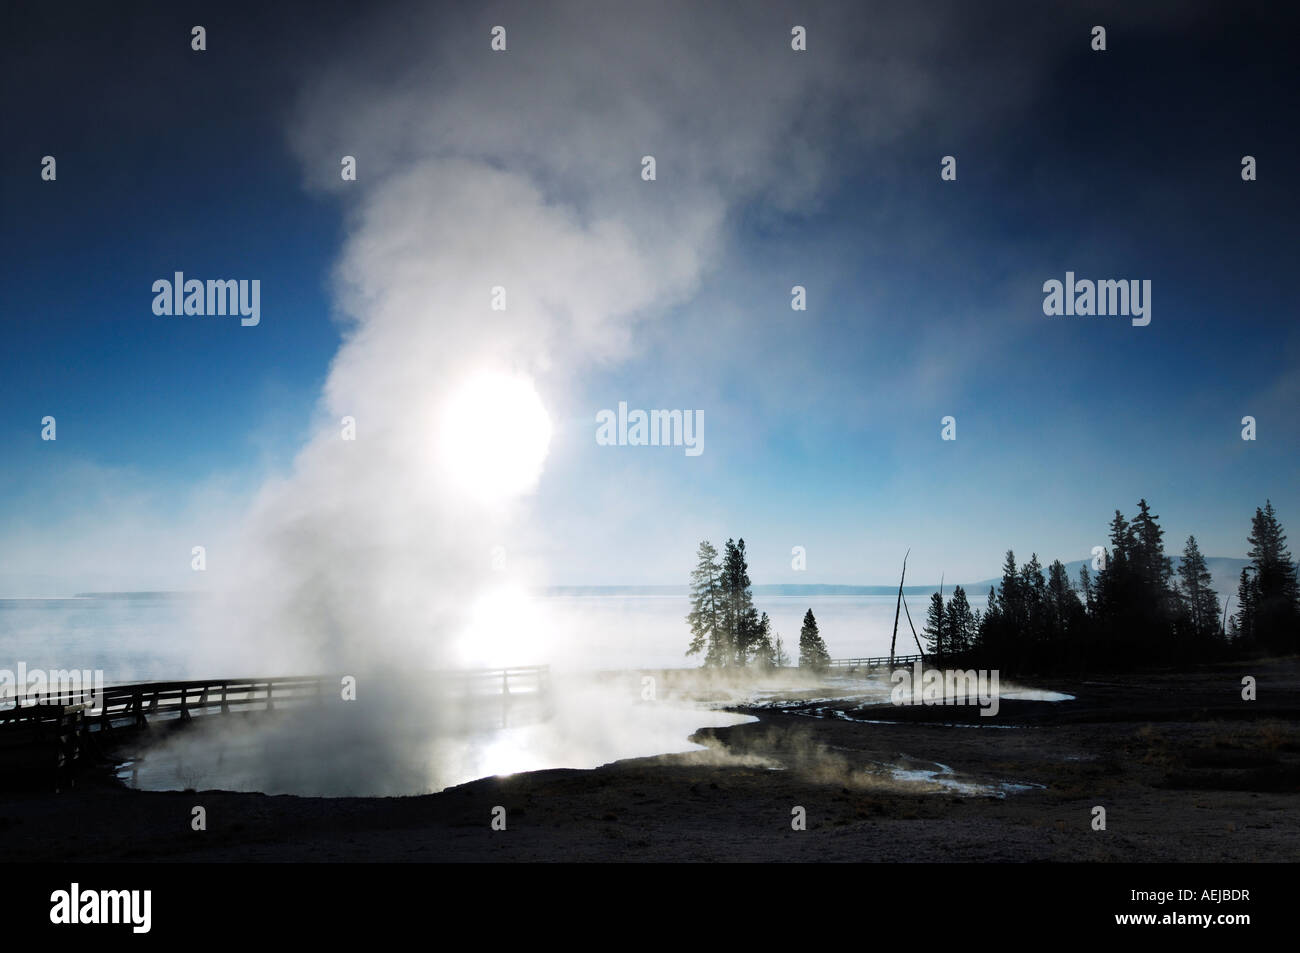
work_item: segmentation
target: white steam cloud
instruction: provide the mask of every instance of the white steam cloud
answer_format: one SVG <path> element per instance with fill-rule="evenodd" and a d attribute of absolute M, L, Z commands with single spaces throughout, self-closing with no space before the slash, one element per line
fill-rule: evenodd
<path fill-rule="evenodd" d="M 528 492 L 544 477 L 550 437 L 583 370 L 625 357 L 635 346 L 638 327 L 688 299 L 716 263 L 740 214 L 797 214 L 812 204 L 841 156 L 896 137 L 923 117 L 940 79 L 916 63 L 944 62 L 938 37 L 961 33 L 960 23 L 920 23 L 876 10 L 870 22 L 840 5 L 829 15 L 807 10 L 809 53 L 790 50 L 791 23 L 785 11 L 693 2 L 618 5 L 596 3 L 518 4 L 451 18 L 411 7 L 376 25 L 307 81 L 291 139 L 311 186 L 339 193 L 348 206 L 348 233 L 336 273 L 337 302 L 347 330 L 322 394 L 319 429 L 287 476 L 262 489 L 248 518 L 225 612 L 206 612 L 206 670 L 276 673 L 340 672 L 361 676 L 362 692 L 404 671 L 418 699 L 420 671 L 476 665 L 548 663 L 564 659 L 569 631 L 527 596 L 536 568 L 512 557 L 508 573 L 494 574 L 490 550 L 526 532 Z M 402 789 L 412 764 L 430 758 L 425 736 L 387 730 L 395 709 L 384 703 L 373 726 L 352 722 L 339 736 L 366 733 L 366 790 Z M 645 720 L 608 713 L 583 715 L 559 722 L 584 725 L 591 737 L 561 739 L 572 763 L 638 745 L 610 743 Z M 278 765 L 290 747 L 265 734 L 266 758 Z M 492 52 L 489 31 L 497 23 L 507 28 L 508 51 Z M 338 174 L 342 156 L 356 156 L 358 179 L 346 182 Z M 640 178 L 645 155 L 655 156 L 657 181 Z M 506 291 L 506 311 L 489 307 L 496 287 Z M 356 440 L 340 437 L 344 417 L 355 419 Z M 577 407 L 566 416 L 591 421 L 593 408 Z M 448 773 L 416 770 L 435 784 Z"/>
<path fill-rule="evenodd" d="M 290 476 L 263 489 L 253 509 L 225 630 L 248 637 L 259 670 L 334 671 L 548 661 L 544 630 L 524 644 L 508 629 L 528 622 L 526 611 L 504 614 L 494 633 L 472 617 L 477 594 L 498 585 L 488 555 L 527 519 L 526 494 L 542 474 L 555 407 L 565 407 L 570 381 L 592 363 L 616 360 L 634 346 L 636 325 L 688 298 L 719 253 L 731 216 L 752 200 L 789 209 L 812 198 L 825 168 L 831 115 L 846 115 L 839 88 L 854 75 L 829 42 L 816 56 L 793 53 L 785 17 L 696 4 L 611 11 L 595 3 L 499 8 L 476 30 L 446 31 L 424 12 L 379 25 L 358 51 L 308 83 L 293 141 L 313 185 L 342 191 L 350 204 L 348 237 L 337 270 L 337 297 L 348 329 L 325 386 L 319 431 L 300 455 Z M 345 183 L 337 172 L 342 155 L 356 156 L 359 180 Z M 508 52 L 489 50 L 489 26 L 507 26 Z M 642 155 L 656 156 L 658 181 L 641 180 Z M 343 417 L 356 419 L 356 441 L 341 439 Z M 495 287 L 506 289 L 507 310 L 489 307 Z M 520 583 L 529 567 L 514 564 L 509 577 Z M 494 639 L 525 657 L 495 652 Z"/>

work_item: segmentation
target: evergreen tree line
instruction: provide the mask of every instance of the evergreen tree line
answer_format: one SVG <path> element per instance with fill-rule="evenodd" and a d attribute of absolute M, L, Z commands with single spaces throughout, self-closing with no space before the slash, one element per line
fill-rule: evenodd
<path fill-rule="evenodd" d="M 1098 572 L 1082 566 L 1076 589 L 1059 559 L 1044 570 L 1036 554 L 1018 568 L 1013 551 L 1007 551 L 1000 583 L 989 590 L 987 611 L 972 613 L 965 592 L 958 586 L 946 604 L 940 592 L 932 596 L 925 627 L 926 638 L 934 654 L 967 656 L 993 667 L 1034 669 L 1103 667 L 1120 668 L 1152 663 L 1194 662 L 1259 651 L 1288 653 L 1300 650 L 1300 604 L 1297 568 L 1286 546 L 1286 537 L 1270 502 L 1255 512 L 1248 541 L 1251 565 L 1242 571 L 1237 597 L 1238 608 L 1227 625 L 1205 560 L 1193 535 L 1187 538 L 1177 573 L 1164 548 L 1164 531 L 1144 498 L 1131 521 L 1117 510 L 1110 524 L 1110 547 L 1103 552 Z"/>
<path fill-rule="evenodd" d="M 758 612 L 753 602 L 744 541 L 728 539 L 722 557 L 709 541 L 701 541 L 697 553 L 697 564 L 691 575 L 690 594 L 691 609 L 686 618 L 691 634 L 687 655 L 703 654 L 703 664 L 708 667 L 769 669 L 789 666 L 790 661 L 781 636 L 773 632 L 767 612 Z M 806 613 L 800 635 L 799 667 L 822 668 L 830 658 L 810 608 Z"/>

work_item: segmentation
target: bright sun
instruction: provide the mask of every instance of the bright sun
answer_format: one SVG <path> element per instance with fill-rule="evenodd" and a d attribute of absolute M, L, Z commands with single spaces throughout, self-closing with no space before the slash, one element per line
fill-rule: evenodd
<path fill-rule="evenodd" d="M 490 667 L 539 664 L 548 661 L 545 656 L 552 643 L 553 624 L 545 607 L 520 585 L 505 583 L 483 591 L 471 603 L 466 627 L 458 644 L 459 664 L 471 667 Z"/>
<path fill-rule="evenodd" d="M 439 455 L 443 466 L 459 490 L 483 502 L 501 502 L 526 492 L 535 485 L 541 474 L 552 432 L 551 421 L 530 378 L 499 372 L 482 372 L 467 379 L 452 395 L 443 408 L 440 424 Z"/>

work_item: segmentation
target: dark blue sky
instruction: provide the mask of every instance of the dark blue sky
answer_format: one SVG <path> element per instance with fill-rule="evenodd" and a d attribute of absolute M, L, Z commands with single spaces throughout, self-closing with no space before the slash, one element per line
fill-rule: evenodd
<path fill-rule="evenodd" d="M 1110 512 L 1149 497 L 1176 547 L 1193 532 L 1210 555 L 1242 556 L 1250 513 L 1270 496 L 1284 521 L 1300 522 L 1296 410 L 1300 376 L 1294 272 L 1298 234 L 1295 32 L 1266 5 L 1231 4 L 1175 19 L 997 4 L 974 19 L 954 7 L 917 5 L 917 15 L 968 17 L 967 38 L 941 70 L 940 104 L 923 124 L 853 159 L 816 203 L 792 213 L 758 203 L 733 211 L 727 252 L 690 299 L 643 324 L 632 358 L 589 370 L 554 417 L 557 441 L 533 505 L 557 583 L 679 581 L 697 538 L 746 535 L 760 582 L 883 582 L 907 544 L 920 549 L 918 577 L 979 578 L 993 574 L 1006 547 L 1069 561 L 1103 540 Z M 86 495 L 84 481 L 133 487 L 158 519 L 202 523 L 196 490 L 219 483 L 231 508 L 300 450 L 341 337 L 330 277 L 347 231 L 347 201 L 303 187 L 306 172 L 287 141 L 292 115 L 321 62 L 362 26 L 342 3 L 264 14 L 251 5 L 9 5 L 4 15 L 4 148 L 0 157 L 3 293 L 0 323 L 0 574 L 57 569 L 58 540 L 69 544 L 111 499 Z M 610 455 L 590 443 L 592 414 L 623 399 L 633 406 L 705 408 L 707 451 L 687 469 L 680 453 Z M 192 278 L 260 278 L 263 320 L 243 329 L 237 319 L 154 317 L 150 284 L 181 269 Z M 1153 322 L 1141 329 L 1120 318 L 1044 317 L 1041 284 L 1070 270 L 1082 277 L 1150 279 Z M 1009 110 L 978 80 L 993 63 L 1019 95 Z M 1091 23 L 1108 24 L 1108 51 L 1088 50 Z M 809 313 L 790 312 L 789 287 L 809 287 Z M 209 52 L 189 50 L 190 24 L 207 25 Z M 809 547 L 809 572 L 789 571 L 790 546 Z M 939 181 L 941 155 L 958 157 L 958 181 Z M 39 440 L 43 415 L 58 417 L 57 445 Z M 958 441 L 939 441 L 940 417 L 958 418 Z M 1259 181 L 1241 182 L 1242 155 L 1258 157 Z M 1259 419 L 1258 441 L 1239 439 L 1242 415 Z M 58 182 L 41 182 L 39 161 L 56 155 Z M 620 505 L 620 487 L 640 494 Z"/>

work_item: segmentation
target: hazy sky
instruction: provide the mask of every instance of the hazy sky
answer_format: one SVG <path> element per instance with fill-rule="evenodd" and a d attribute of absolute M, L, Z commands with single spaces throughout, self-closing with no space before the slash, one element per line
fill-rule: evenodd
<path fill-rule="evenodd" d="M 1300 528 L 1300 341 L 1295 308 L 1297 93 L 1291 25 L 1273 23 L 1271 5 L 1093 5 L 1074 13 L 1052 4 L 778 4 L 437 6 L 313 4 L 304 13 L 173 3 L 135 6 L 9 5 L 4 13 L 0 367 L 0 592 L 193 586 L 191 546 L 218 552 L 231 526 L 269 507 L 268 480 L 309 511 L 328 472 L 334 506 L 354 480 L 400 515 L 415 446 L 439 441 L 416 398 L 452 387 L 458 368 L 483 361 L 532 380 L 553 427 L 544 470 L 490 530 L 443 542 L 474 562 L 499 542 L 549 584 L 685 583 L 699 539 L 746 538 L 754 582 L 890 583 L 908 546 L 916 582 L 990 577 L 1007 549 L 1071 561 L 1103 542 L 1110 513 L 1149 499 L 1175 549 L 1193 532 L 1208 555 L 1243 556 L 1250 515 L 1268 496 L 1293 534 Z M 260 279 L 262 321 L 153 315 L 151 283 L 179 271 L 188 277 Z M 1082 278 L 1151 280 L 1151 318 L 1044 316 L 1042 283 L 1070 271 Z M 704 450 L 596 445 L 596 413 L 627 406 L 702 411 Z M 358 415 L 360 458 L 311 470 L 342 413 Z M 511 294 L 505 313 L 486 307 L 495 283 Z M 507 52 L 489 50 L 493 25 L 508 27 Z M 792 25 L 808 27 L 807 52 L 790 50 Z M 206 25 L 208 50 L 190 50 L 191 25 Z M 338 162 L 355 154 L 359 180 L 342 182 Z M 957 181 L 940 181 L 942 156 L 957 157 Z M 1090 29 L 1107 26 L 1107 51 L 1090 50 Z M 807 287 L 807 311 L 790 309 L 792 285 Z M 1245 154 L 1258 158 L 1258 182 L 1240 178 Z M 57 157 L 57 181 L 40 180 L 43 155 Z M 43 416 L 57 417 L 57 441 L 41 441 Z M 1241 440 L 1241 417 L 1258 420 L 1258 440 Z M 657 180 L 640 179 L 644 154 L 656 156 Z M 806 547 L 807 571 L 791 569 L 791 547 Z M 957 440 L 940 440 L 943 416 L 956 417 Z"/>

